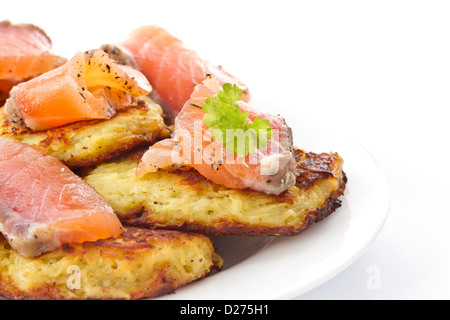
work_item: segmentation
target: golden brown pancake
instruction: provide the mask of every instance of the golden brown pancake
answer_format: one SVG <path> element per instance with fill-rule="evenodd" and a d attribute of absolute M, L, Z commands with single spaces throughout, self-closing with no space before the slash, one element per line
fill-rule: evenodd
<path fill-rule="evenodd" d="M 160 106 L 154 103 L 150 99 L 142 100 L 136 105 L 117 112 L 115 116 L 107 120 L 99 120 L 83 121 L 44 131 L 34 132 L 23 129 L 18 129 L 11 125 L 2 108 L 0 110 L 0 136 L 8 137 L 40 148 L 45 152 L 60 159 L 71 169 L 84 168 L 113 158 L 137 146 L 153 143 L 158 137 L 165 127 Z"/>
<path fill-rule="evenodd" d="M 180 287 L 209 275 L 211 271 L 222 268 L 223 262 L 221 257 L 217 255 L 210 239 L 203 235 L 166 230 L 156 230 L 128 228 L 123 235 L 113 238 L 63 247 L 34 258 L 27 258 L 14 251 L 5 239 L 0 234 L 0 296 L 10 299 L 134 299 L 157 297 L 171 292 Z"/>
<path fill-rule="evenodd" d="M 139 150 L 122 157 L 98 165 L 86 172 L 84 178 L 113 208 L 123 223 L 138 226 L 179 230 L 197 232 L 212 235 L 295 235 L 306 229 L 314 222 L 320 221 L 336 210 L 341 204 L 340 198 L 344 193 L 346 181 L 342 159 L 337 153 L 310 153 L 297 149 L 295 151 L 298 175 L 296 185 L 277 196 L 249 190 L 232 189 L 209 181 L 193 169 L 185 171 L 181 170 L 169 172 L 163 170 L 145 175 L 142 179 L 135 178 L 135 169 L 144 150 Z"/>

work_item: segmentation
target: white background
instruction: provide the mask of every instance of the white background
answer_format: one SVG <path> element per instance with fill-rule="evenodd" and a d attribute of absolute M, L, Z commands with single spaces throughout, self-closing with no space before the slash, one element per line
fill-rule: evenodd
<path fill-rule="evenodd" d="M 8 19 L 15 23 L 33 23 L 43 28 L 53 40 L 55 52 L 70 58 L 75 51 L 95 48 L 102 44 L 120 41 L 134 28 L 148 24 L 157 24 L 168 30 L 213 63 L 220 64 L 247 83 L 253 96 L 289 119 L 317 124 L 318 130 L 339 131 L 356 138 L 375 158 L 385 173 L 390 188 L 390 210 L 388 219 L 381 233 L 358 260 L 334 278 L 295 299 L 450 299 L 450 208 L 450 154 L 449 150 L 450 68 L 450 3 L 445 1 L 236 1 L 167 1 L 14 1 L 3 2 L 0 14 L 0 20 Z M 370 281 L 373 269 L 378 271 L 379 286 L 372 288 Z M 296 144 L 301 147 L 301 137 L 295 137 Z"/>

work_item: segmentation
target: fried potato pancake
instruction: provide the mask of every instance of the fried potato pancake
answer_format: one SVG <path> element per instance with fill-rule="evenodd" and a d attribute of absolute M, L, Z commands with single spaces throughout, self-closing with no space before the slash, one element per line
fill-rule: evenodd
<path fill-rule="evenodd" d="M 40 148 L 45 152 L 60 159 L 71 169 L 77 169 L 93 165 L 112 158 L 130 150 L 134 147 L 145 144 L 153 143 L 165 126 L 162 116 L 162 110 L 160 106 L 154 103 L 149 99 L 140 100 L 136 106 L 132 106 L 120 111 L 113 117 L 107 120 L 99 120 L 83 121 L 44 131 L 32 132 L 25 129 L 18 129 L 11 125 L 2 108 L 0 110 L 0 135 L 14 139 Z"/>
<path fill-rule="evenodd" d="M 208 276 L 213 270 L 222 268 L 223 260 L 215 251 L 210 238 L 197 234 L 166 230 L 151 230 L 130 227 L 120 237 L 63 247 L 35 258 L 26 258 L 14 251 L 5 239 L 0 234 L 0 295 L 9 299 L 116 299 L 133 299 L 159 297 L 195 280 Z"/>
<path fill-rule="evenodd" d="M 340 196 L 344 193 L 346 181 L 342 159 L 337 153 L 308 153 L 296 148 L 295 152 L 298 175 L 296 185 L 279 195 L 275 196 L 249 190 L 232 189 L 214 183 L 206 179 L 193 169 L 185 171 L 180 170 L 169 172 L 163 170 L 148 174 L 141 179 L 135 177 L 136 166 L 143 152 L 141 149 L 126 156 L 99 165 L 83 174 L 85 180 L 101 195 L 109 202 L 122 222 L 127 224 L 152 228 L 163 228 L 197 232 L 212 235 L 296 235 L 310 226 L 313 222 L 317 222 L 325 218 L 341 205 Z"/>

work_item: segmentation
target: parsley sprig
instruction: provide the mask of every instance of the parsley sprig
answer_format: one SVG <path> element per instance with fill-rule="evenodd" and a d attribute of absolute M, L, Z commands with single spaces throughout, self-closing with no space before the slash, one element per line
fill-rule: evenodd
<path fill-rule="evenodd" d="M 205 124 L 211 131 L 212 136 L 222 142 L 224 147 L 232 154 L 237 154 L 241 157 L 254 153 L 258 149 L 267 146 L 268 141 L 272 136 L 272 131 L 269 120 L 256 117 L 252 123 L 248 121 L 249 114 L 241 111 L 240 107 L 235 103 L 241 100 L 242 94 L 242 90 L 236 84 L 225 83 L 222 88 L 214 97 L 205 99 L 202 108 L 205 112 L 203 119 Z"/>

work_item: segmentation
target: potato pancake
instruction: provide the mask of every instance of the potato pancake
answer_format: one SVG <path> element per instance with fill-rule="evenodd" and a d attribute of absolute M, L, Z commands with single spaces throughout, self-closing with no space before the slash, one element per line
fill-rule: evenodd
<path fill-rule="evenodd" d="M 152 228 L 162 228 L 189 231 L 213 235 L 295 235 L 306 229 L 313 223 L 325 218 L 341 205 L 340 197 L 345 192 L 346 176 L 342 169 L 343 161 L 337 153 L 308 153 L 296 148 L 295 152 L 298 175 L 296 185 L 279 195 L 275 196 L 249 190 L 231 189 L 214 183 L 206 179 L 193 169 L 185 171 L 180 170 L 169 172 L 163 170 L 145 175 L 142 179 L 136 179 L 135 174 L 136 166 L 144 150 L 138 150 L 128 155 L 99 165 L 83 174 L 86 181 L 109 202 L 122 222 L 127 224 Z"/>
<path fill-rule="evenodd" d="M 71 169 L 76 169 L 91 166 L 119 155 L 139 145 L 153 143 L 165 126 L 162 116 L 162 110 L 159 105 L 153 103 L 150 99 L 140 100 L 138 104 L 117 112 L 115 116 L 107 120 L 99 120 L 83 121 L 44 131 L 34 132 L 18 129 L 11 125 L 2 108 L 0 110 L 0 136 L 9 137 L 27 144 L 39 147 L 45 152 L 60 159 Z"/>
<path fill-rule="evenodd" d="M 222 268 L 223 263 L 222 258 L 215 253 L 211 240 L 203 235 L 166 230 L 139 229 L 130 227 L 120 237 L 63 247 L 35 258 L 26 258 L 14 251 L 5 239 L 0 234 L 0 296 L 11 299 L 135 299 L 157 297 L 170 292 L 195 280 L 208 276 L 211 271 Z"/>

